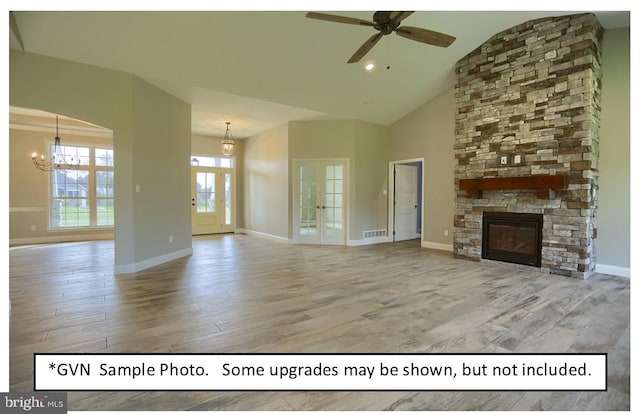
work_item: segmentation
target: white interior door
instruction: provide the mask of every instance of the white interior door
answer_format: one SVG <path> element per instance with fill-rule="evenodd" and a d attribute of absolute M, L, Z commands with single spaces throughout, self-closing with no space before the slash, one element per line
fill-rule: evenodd
<path fill-rule="evenodd" d="M 228 169 L 198 166 L 192 166 L 192 235 L 211 234 L 233 231 L 233 173 Z"/>
<path fill-rule="evenodd" d="M 346 167 L 344 161 L 298 161 L 294 163 L 294 204 L 293 208 L 294 232 L 293 242 L 304 244 L 326 244 L 345 245 L 345 239 L 346 195 L 345 197 Z"/>
<path fill-rule="evenodd" d="M 395 214 L 394 225 L 395 234 L 394 241 L 411 240 L 421 237 L 417 231 L 418 221 L 418 167 L 410 165 L 395 165 L 394 183 L 395 195 L 394 193 L 395 206 L 394 210 Z"/>

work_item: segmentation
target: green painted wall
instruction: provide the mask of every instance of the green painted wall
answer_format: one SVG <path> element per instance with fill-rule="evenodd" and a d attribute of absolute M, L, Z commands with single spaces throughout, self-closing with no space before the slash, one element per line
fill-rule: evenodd
<path fill-rule="evenodd" d="M 190 160 L 191 144 L 191 107 L 169 94 L 138 78 L 133 78 L 133 142 L 132 140 L 134 186 L 140 185 L 140 192 L 134 192 L 135 261 L 138 262 L 191 247 L 191 189 Z M 168 239 L 172 235 L 173 243 Z"/>
<path fill-rule="evenodd" d="M 602 46 L 602 84 L 599 171 L 600 169 L 597 220 L 598 236 L 595 242 L 596 263 L 626 268 L 630 268 L 630 58 L 630 29 L 605 30 Z"/>
<path fill-rule="evenodd" d="M 454 155 L 453 151 L 454 139 L 454 115 L 455 105 L 453 88 L 451 88 L 421 106 L 392 125 L 389 155 L 392 161 L 419 158 L 424 158 L 424 185 L 423 189 L 424 195 L 422 241 L 429 243 L 433 243 L 444 246 L 452 246 L 453 242 L 452 238 L 454 189 Z M 446 229 L 449 236 L 444 235 Z"/>
<path fill-rule="evenodd" d="M 289 220 L 289 195 L 288 177 L 289 173 L 288 152 L 288 124 L 284 124 L 244 140 L 242 155 L 243 164 L 242 183 L 242 205 L 243 217 L 238 227 L 282 238 L 288 238 Z"/>
<path fill-rule="evenodd" d="M 388 188 L 389 136 L 389 128 L 379 125 L 361 121 L 356 121 L 354 171 L 357 179 L 354 183 L 356 212 L 352 216 L 355 222 L 352 228 L 354 232 L 351 236 L 351 240 L 357 240 L 362 239 L 362 232 L 366 230 L 387 229 L 388 213 L 387 195 L 383 193 Z"/>

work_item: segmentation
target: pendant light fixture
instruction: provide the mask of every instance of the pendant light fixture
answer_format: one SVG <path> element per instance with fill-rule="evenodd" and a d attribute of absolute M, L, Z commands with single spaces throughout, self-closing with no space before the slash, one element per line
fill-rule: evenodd
<path fill-rule="evenodd" d="M 225 122 L 226 126 L 226 130 L 224 138 L 222 141 L 222 152 L 225 156 L 229 156 L 233 154 L 234 148 L 236 144 L 236 143 L 229 129 L 230 122 L 226 121 L 228 122 Z"/>
<path fill-rule="evenodd" d="M 48 160 L 44 154 L 38 154 L 37 152 L 33 152 L 31 156 L 32 161 L 35 167 L 43 171 L 51 171 L 59 169 L 63 170 L 66 169 L 77 169 L 80 164 L 80 157 L 76 158 L 72 157 L 68 160 L 65 159 L 58 130 L 58 116 L 56 116 L 56 134 L 54 139 L 54 143 L 50 158 Z"/>

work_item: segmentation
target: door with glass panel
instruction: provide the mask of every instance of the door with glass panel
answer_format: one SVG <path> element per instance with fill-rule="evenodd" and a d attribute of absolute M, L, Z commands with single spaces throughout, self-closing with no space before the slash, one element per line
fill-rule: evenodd
<path fill-rule="evenodd" d="M 192 160 L 192 235 L 230 232 L 234 231 L 233 205 L 234 201 L 233 192 L 234 184 L 233 180 L 234 176 L 233 169 L 198 165 Z M 198 157 L 199 163 L 209 164 L 203 161 L 204 157 Z"/>
<path fill-rule="evenodd" d="M 293 227 L 294 235 L 293 239 L 295 243 L 345 245 L 346 192 L 346 162 L 342 160 L 320 160 L 318 161 L 295 161 L 294 166 L 294 186 Z"/>

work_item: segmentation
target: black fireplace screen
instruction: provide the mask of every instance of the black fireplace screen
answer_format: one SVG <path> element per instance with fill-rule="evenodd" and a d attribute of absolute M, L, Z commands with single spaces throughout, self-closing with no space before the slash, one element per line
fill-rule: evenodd
<path fill-rule="evenodd" d="M 482 248 L 482 258 L 541 267 L 542 232 L 543 215 L 539 214 L 492 212 L 483 212 Z"/>

